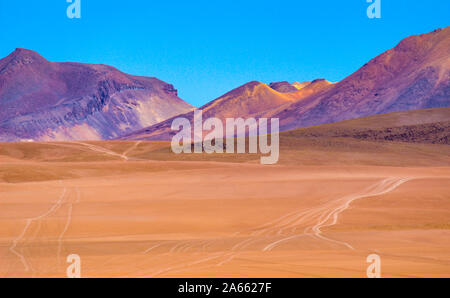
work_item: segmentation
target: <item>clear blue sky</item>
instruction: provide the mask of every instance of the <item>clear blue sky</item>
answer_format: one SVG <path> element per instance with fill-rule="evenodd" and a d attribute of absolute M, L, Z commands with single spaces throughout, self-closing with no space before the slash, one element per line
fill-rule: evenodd
<path fill-rule="evenodd" d="M 69 61 L 110 64 L 125 72 L 138 75 L 155 76 L 174 85 L 179 91 L 179 96 L 192 104 L 199 106 L 246 82 L 256 80 L 268 83 L 275 81 L 300 81 L 323 78 L 333 81 L 339 81 L 353 72 L 373 57 L 394 46 L 403 38 L 413 34 L 419 34 L 450 25 L 450 0 L 382 0 L 382 19 L 368 19 L 366 9 L 369 4 L 364 0 L 258 0 L 223 1 L 211 0 L 172 1 L 149 0 L 112 1 L 108 0 L 82 0 L 82 18 L 78 20 L 68 19 L 66 15 L 66 0 L 0 0 L 0 57 L 6 56 L 17 47 L 33 49 L 52 61 Z"/>

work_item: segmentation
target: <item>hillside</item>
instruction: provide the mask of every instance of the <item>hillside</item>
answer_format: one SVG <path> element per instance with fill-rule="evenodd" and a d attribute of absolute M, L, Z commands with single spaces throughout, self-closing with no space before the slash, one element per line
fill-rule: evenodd
<path fill-rule="evenodd" d="M 0 141 L 19 141 L 24 139 L 43 140 L 65 140 L 80 139 L 99 140 L 115 138 L 127 132 L 134 131 L 161 121 L 175 115 L 191 110 L 193 107 L 179 98 L 173 86 L 153 77 L 139 77 L 126 74 L 110 66 L 78 63 L 60 63 L 50 62 L 35 52 L 24 49 L 17 49 L 12 53 L 0 61 Z"/>

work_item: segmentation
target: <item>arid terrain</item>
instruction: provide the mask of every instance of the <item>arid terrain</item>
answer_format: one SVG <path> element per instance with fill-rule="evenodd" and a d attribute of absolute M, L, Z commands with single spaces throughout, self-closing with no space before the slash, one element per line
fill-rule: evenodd
<path fill-rule="evenodd" d="M 78 254 L 81 258 L 81 276 L 86 277 L 366 277 L 367 255 L 374 253 L 381 256 L 381 277 L 450 277 L 450 149 L 449 145 L 390 141 L 375 139 L 364 140 L 340 135 L 316 136 L 323 126 L 282 133 L 280 159 L 278 165 L 268 166 L 260 165 L 258 155 L 208 154 L 175 155 L 169 151 L 169 143 L 153 141 L 116 141 L 37 143 L 2 143 L 0 147 L 0 277 L 66 277 L 67 255 Z M 326 131 L 336 132 L 343 127 L 355 129 L 377 119 L 370 119 L 328 125 Z M 400 113 L 390 117 L 382 116 L 386 125 L 406 116 Z"/>

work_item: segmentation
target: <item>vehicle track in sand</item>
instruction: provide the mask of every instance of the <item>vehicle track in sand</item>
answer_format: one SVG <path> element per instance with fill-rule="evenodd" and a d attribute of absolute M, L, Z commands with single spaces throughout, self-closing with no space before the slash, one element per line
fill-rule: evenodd
<path fill-rule="evenodd" d="M 56 223 L 56 230 L 52 228 L 50 233 L 58 233 L 51 239 L 50 234 L 46 235 L 51 243 L 56 243 L 56 255 L 57 263 L 60 264 L 60 257 L 62 250 L 64 237 L 70 226 L 72 219 L 73 205 L 79 203 L 81 195 L 79 188 L 74 188 L 76 199 L 70 201 L 70 193 L 73 190 L 63 186 L 62 192 L 57 200 L 51 205 L 47 211 L 37 216 L 25 219 L 25 225 L 22 231 L 12 242 L 8 250 L 13 254 L 18 257 L 23 266 L 25 272 L 35 271 L 29 259 L 34 257 L 29 251 L 27 257 L 24 251 L 26 248 L 33 249 L 33 245 L 38 245 L 38 242 L 34 242 L 38 237 L 41 232 L 49 233 L 49 231 L 41 231 L 46 225 L 44 221 L 51 218 L 54 221 L 54 217 L 59 218 L 56 213 L 61 210 L 63 206 L 67 205 L 67 215 L 61 218 L 64 220 L 64 224 L 59 225 L 59 219 Z M 62 228 L 60 232 L 58 230 L 60 225 Z M 62 185 L 61 180 L 58 184 Z M 34 228 L 32 232 L 32 227 Z"/>
<path fill-rule="evenodd" d="M 251 245 L 257 245 L 262 252 L 270 252 L 280 245 L 290 241 L 304 237 L 310 237 L 333 244 L 343 246 L 349 249 L 354 250 L 353 246 L 346 242 L 337 240 L 324 236 L 322 229 L 337 224 L 341 214 L 350 207 L 351 203 L 360 199 L 379 196 L 393 191 L 403 184 L 411 180 L 411 178 L 391 177 L 377 182 L 371 185 L 364 190 L 351 195 L 338 198 L 319 206 L 288 213 L 280 217 L 247 232 L 239 232 L 234 234 L 233 237 L 242 235 L 241 239 L 234 243 L 229 250 L 220 252 L 213 253 L 209 256 L 198 260 L 180 264 L 172 264 L 153 273 L 149 276 L 155 277 L 170 273 L 176 273 L 188 270 L 190 266 L 203 264 L 207 267 L 217 266 L 221 266 L 231 261 L 235 258 Z M 202 250 L 209 245 L 213 245 L 215 241 L 221 241 L 221 239 L 212 239 L 205 241 L 177 241 L 176 243 L 164 242 L 155 244 L 144 252 L 147 253 L 158 247 L 168 246 L 167 250 L 169 255 L 174 253 L 181 252 Z M 302 233 L 296 232 L 300 228 L 304 228 Z"/>
<path fill-rule="evenodd" d="M 19 242 L 23 240 L 29 228 L 33 222 L 39 222 L 43 219 L 47 217 L 60 208 L 65 197 L 66 196 L 67 188 L 64 187 L 62 193 L 57 201 L 50 207 L 48 211 L 36 217 L 28 218 L 25 221 L 25 226 L 20 235 L 12 241 L 12 243 L 9 249 L 12 253 L 18 257 L 24 266 L 26 272 L 30 271 L 30 267 L 24 255 L 16 249 L 19 243 Z M 39 225 L 36 233 L 39 231 L 40 227 Z"/>
<path fill-rule="evenodd" d="M 115 152 L 100 146 L 98 146 L 91 144 L 77 141 L 74 141 L 69 143 L 77 144 L 85 146 L 93 151 L 109 155 L 118 157 L 123 159 L 126 161 L 130 160 L 129 159 L 126 155 Z"/>

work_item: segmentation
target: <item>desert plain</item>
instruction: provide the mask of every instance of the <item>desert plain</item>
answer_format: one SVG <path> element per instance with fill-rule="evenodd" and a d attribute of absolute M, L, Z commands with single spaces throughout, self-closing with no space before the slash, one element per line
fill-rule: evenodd
<path fill-rule="evenodd" d="M 450 277 L 450 150 L 449 145 L 367 141 L 348 138 L 316 137 L 298 137 L 295 133 L 281 134 L 280 161 L 275 165 L 261 165 L 257 154 L 172 154 L 169 142 L 142 141 L 57 142 L 51 143 L 3 143 L 0 147 L 0 277 L 66 277 L 67 255 L 76 254 L 81 258 L 81 277 L 366 277 L 368 254 L 380 255 L 382 277 Z"/>

